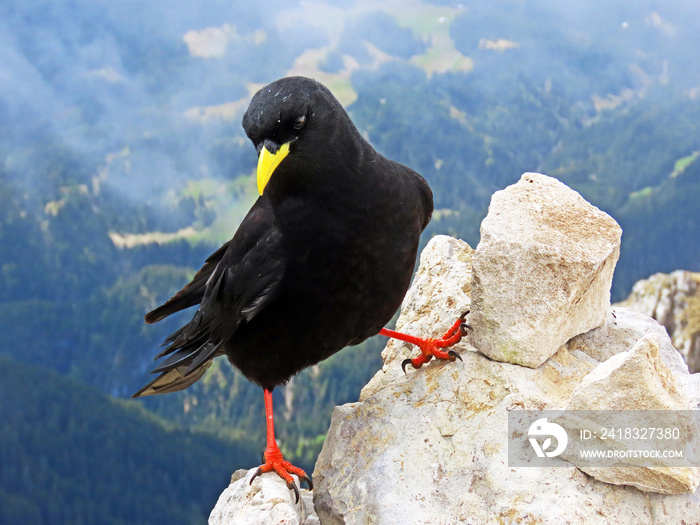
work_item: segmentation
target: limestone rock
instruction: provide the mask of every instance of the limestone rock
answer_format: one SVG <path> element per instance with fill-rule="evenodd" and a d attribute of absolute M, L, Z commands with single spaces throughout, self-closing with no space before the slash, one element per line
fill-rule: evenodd
<path fill-rule="evenodd" d="M 619 304 L 645 314 L 655 319 L 665 327 L 671 337 L 672 342 L 684 358 L 691 372 L 700 372 L 700 274 L 679 270 L 669 274 L 657 273 L 647 279 L 639 281 L 635 284 L 629 297 Z"/>
<path fill-rule="evenodd" d="M 678 495 L 664 495 L 596 480 L 572 465 L 558 468 L 508 467 L 507 416 L 511 409 L 562 409 L 582 382 L 600 363 L 621 352 L 627 352 L 649 333 L 657 335 L 659 360 L 669 369 L 679 393 L 696 409 L 698 396 L 688 390 L 700 391 L 700 383 L 691 377 L 662 327 L 649 318 L 622 308 L 610 309 L 602 327 L 576 337 L 536 369 L 490 360 L 463 341 L 458 347 L 465 362 L 435 362 L 402 374 L 400 362 L 417 351 L 392 340 L 383 353 L 385 364 L 363 391 L 359 402 L 336 407 L 324 446 L 314 470 L 314 504 L 323 524 L 367 524 L 614 523 L 696 523 L 700 501 L 697 492 Z M 403 307 L 398 327 L 414 334 L 443 332 L 468 302 L 471 248 L 456 240 L 436 236 L 421 255 L 421 266 Z"/>
<path fill-rule="evenodd" d="M 575 410 L 690 410 L 690 399 L 681 391 L 677 380 L 669 368 L 660 360 L 659 353 L 661 342 L 658 335 L 648 335 L 641 339 L 629 350 L 616 354 L 599 365 L 585 377 L 570 397 L 567 408 Z"/>
<path fill-rule="evenodd" d="M 461 314 L 470 308 L 471 261 L 474 250 L 463 241 L 439 234 L 431 239 L 420 255 L 420 264 L 411 286 L 404 299 L 402 307 L 402 315 L 397 322 L 396 329 L 405 333 L 429 337 L 439 337 L 447 331 Z M 376 384 L 404 377 L 400 364 L 405 358 L 417 356 L 419 352 L 415 346 L 390 338 L 382 353 L 383 363 L 382 374 L 374 377 L 362 390 L 361 399 L 371 394 Z M 436 298 L 440 301 L 437 305 Z"/>
<path fill-rule="evenodd" d="M 611 309 L 602 326 L 573 338 L 564 345 L 565 350 L 576 355 L 585 355 L 591 358 L 597 363 L 601 363 L 599 374 L 619 361 L 609 361 L 613 356 L 618 356 L 633 349 L 642 340 L 652 341 L 660 364 L 655 365 L 668 369 L 674 378 L 671 380 L 689 401 L 689 409 L 696 410 L 700 408 L 700 374 L 690 374 L 684 361 L 672 344 L 664 327 L 648 316 L 625 307 L 617 306 Z M 617 405 L 610 400 L 601 399 L 599 406 L 591 406 L 592 399 L 578 402 L 575 399 L 569 402 L 569 408 L 592 409 L 623 409 L 627 400 L 621 390 L 615 397 Z M 641 408 L 632 401 L 626 408 Z M 634 393 L 629 391 L 630 397 L 634 397 Z M 591 381 L 594 375 L 586 381 Z M 578 403 L 578 407 L 573 406 Z"/>
<path fill-rule="evenodd" d="M 631 349 L 614 355 L 599 365 L 585 377 L 571 395 L 566 408 L 574 410 L 670 410 L 688 411 L 691 406 L 689 397 L 683 390 L 681 383 L 660 358 L 661 338 L 657 333 L 643 336 Z M 562 457 L 597 479 L 609 483 L 634 486 L 642 490 L 671 494 L 692 492 L 700 486 L 700 473 L 697 468 L 685 467 L 662 467 L 640 466 L 645 462 L 634 458 L 618 461 L 621 465 L 609 465 L 603 468 L 584 466 L 579 463 L 577 449 L 570 446 Z M 630 452 L 629 443 L 614 438 L 606 440 L 606 448 L 622 452 Z M 674 417 L 674 427 L 684 429 L 680 436 L 689 436 L 695 429 L 686 427 L 695 423 L 682 417 Z M 672 442 L 675 449 L 687 448 L 692 453 L 692 443 L 681 440 Z M 585 422 L 578 422 L 576 428 L 586 428 Z M 639 448 L 639 442 L 631 445 L 635 450 Z"/>
<path fill-rule="evenodd" d="M 539 174 L 525 173 L 519 182 L 493 195 L 487 216 L 481 226 L 481 238 L 473 259 L 472 306 L 469 322 L 473 329 L 469 342 L 490 358 L 537 368 L 571 338 L 602 324 L 609 309 L 612 276 L 619 254 L 621 228 L 611 217 L 585 201 L 580 195 L 555 179 Z"/>
<path fill-rule="evenodd" d="M 288 489 L 283 480 L 273 473 L 262 474 L 251 485 L 250 480 L 257 469 L 252 469 L 248 471 L 240 470 L 235 472 L 232 477 L 231 484 L 221 495 L 208 520 L 209 525 L 316 525 L 320 523 L 313 509 L 311 493 L 302 488 L 300 502 L 296 505 L 294 493 Z"/>

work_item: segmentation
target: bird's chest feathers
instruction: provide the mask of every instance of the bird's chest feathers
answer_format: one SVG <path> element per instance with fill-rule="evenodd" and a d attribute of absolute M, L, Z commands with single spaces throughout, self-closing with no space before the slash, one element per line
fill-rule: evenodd
<path fill-rule="evenodd" d="M 296 272 L 313 274 L 319 285 L 331 286 L 334 282 L 352 280 L 353 276 L 383 276 L 388 279 L 396 261 L 391 261 L 392 244 L 401 233 L 387 226 L 385 215 L 386 210 L 377 209 L 377 205 L 370 201 L 362 202 L 355 199 L 352 206 L 343 206 L 342 202 L 331 205 L 315 205 L 302 201 L 287 203 L 277 216 L 286 244 L 285 248 L 291 268 Z"/>
<path fill-rule="evenodd" d="M 363 219 L 357 212 L 344 214 L 330 208 L 320 209 L 311 209 L 300 207 L 291 215 L 287 217 L 282 226 L 285 239 L 289 241 L 286 248 L 290 259 L 300 264 L 316 265 L 332 262 L 336 259 L 348 257 L 353 255 L 358 256 L 371 249 L 372 238 L 377 236 L 376 232 L 372 235 L 366 230 L 372 221 Z"/>

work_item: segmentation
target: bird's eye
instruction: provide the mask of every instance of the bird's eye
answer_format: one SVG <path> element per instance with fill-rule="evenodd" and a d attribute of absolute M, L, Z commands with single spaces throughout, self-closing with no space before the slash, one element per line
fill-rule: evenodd
<path fill-rule="evenodd" d="M 294 129 L 299 130 L 303 128 L 307 120 L 306 115 L 301 115 L 296 118 L 293 124 Z"/>

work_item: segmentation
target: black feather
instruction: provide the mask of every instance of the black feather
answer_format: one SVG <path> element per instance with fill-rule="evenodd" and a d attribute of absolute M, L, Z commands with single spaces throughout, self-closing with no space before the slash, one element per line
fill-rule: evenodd
<path fill-rule="evenodd" d="M 200 303 L 205 291 L 206 284 L 212 273 L 228 247 L 228 242 L 207 258 L 205 263 L 192 280 L 192 281 L 165 303 L 152 311 L 146 314 L 144 318 L 146 323 L 151 324 L 158 322 L 168 316 L 182 310 Z"/>

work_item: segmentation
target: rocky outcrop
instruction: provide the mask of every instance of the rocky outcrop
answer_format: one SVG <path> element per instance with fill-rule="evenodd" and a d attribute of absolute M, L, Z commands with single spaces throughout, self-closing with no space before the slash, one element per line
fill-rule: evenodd
<path fill-rule="evenodd" d="M 700 514 L 699 476 L 697 467 L 639 467 L 630 462 L 614 469 L 589 467 L 570 455 L 562 467 L 515 467 L 508 464 L 508 412 L 524 409 L 613 409 L 700 408 L 700 375 L 691 375 L 663 327 L 646 315 L 609 304 L 609 290 L 600 281 L 600 275 L 612 271 L 617 249 L 612 235 L 607 251 L 601 248 L 594 264 L 583 254 L 568 253 L 565 259 L 585 265 L 593 291 L 579 280 L 564 293 L 557 289 L 568 281 L 560 272 L 582 273 L 575 263 L 562 263 L 555 275 L 538 277 L 556 282 L 551 295 L 565 317 L 569 311 L 561 297 L 573 297 L 577 317 L 587 321 L 579 324 L 535 321 L 532 333 L 517 341 L 511 362 L 492 359 L 470 344 L 489 340 L 489 334 L 479 334 L 507 318 L 473 301 L 478 287 L 495 280 L 488 272 L 501 270 L 490 264 L 481 266 L 481 277 L 473 277 L 478 263 L 474 250 L 462 241 L 442 236 L 434 237 L 422 253 L 419 269 L 404 302 L 396 329 L 407 333 L 440 336 L 466 308 L 473 308 L 468 320 L 473 333 L 457 347 L 464 361 L 433 362 L 404 374 L 400 362 L 417 354 L 414 346 L 391 339 L 382 353 L 384 365 L 363 390 L 359 401 L 335 408 L 328 434 L 314 472 L 314 507 L 323 524 L 586 523 L 696 523 Z M 537 295 L 529 280 L 536 270 L 519 259 L 532 260 L 538 243 L 531 241 L 522 245 L 510 244 L 510 271 L 531 267 L 521 279 L 508 274 L 510 286 L 529 288 L 530 294 L 502 288 L 508 307 L 525 318 L 549 310 L 547 294 Z M 541 216 L 552 216 L 551 204 L 562 214 L 557 222 L 564 228 L 572 220 L 583 220 L 576 210 L 568 220 L 565 208 L 535 195 L 512 200 L 510 206 L 532 208 L 532 202 L 539 202 Z M 284 483 L 271 474 L 249 485 L 241 479 L 237 499 L 249 498 L 260 482 L 277 484 L 288 500 L 277 505 L 294 506 Z M 552 345 L 556 338 L 547 332 L 571 330 L 553 354 L 537 366 L 543 354 L 536 348 L 537 330 L 542 330 L 543 344 Z M 519 183 L 541 187 L 543 192 L 569 192 L 542 175 L 527 175 Z M 569 235 L 546 234 L 548 260 L 557 253 L 556 242 L 566 244 Z M 563 252 L 591 245 L 569 241 Z M 276 521 L 269 518 L 248 523 L 297 523 L 301 521 Z M 513 217 L 521 217 L 523 210 L 509 210 Z M 481 304 L 491 292 L 481 289 Z M 526 318 L 509 321 L 527 326 Z"/>
<path fill-rule="evenodd" d="M 611 217 L 585 201 L 580 195 L 557 180 L 540 174 L 525 173 L 519 182 L 493 195 L 487 216 L 481 224 L 481 238 L 473 260 L 472 302 L 470 342 L 490 358 L 536 368 L 548 359 L 570 338 L 601 325 L 610 305 L 610 289 L 615 265 L 619 257 L 621 228 Z"/>
<path fill-rule="evenodd" d="M 490 360 L 465 344 L 461 345 L 463 363 L 434 363 L 403 375 L 400 361 L 416 352 L 407 345 L 391 340 L 383 354 L 385 365 L 364 389 L 359 402 L 336 407 L 326 442 L 314 470 L 316 510 L 322 523 L 508 523 L 521 521 L 536 523 L 666 523 L 696 520 L 700 499 L 691 492 L 698 485 L 686 469 L 689 486 L 675 488 L 687 494 L 668 496 L 598 481 L 574 466 L 558 468 L 514 468 L 508 466 L 507 413 L 514 409 L 559 409 L 595 393 L 595 378 L 603 374 L 597 367 L 622 352 L 628 351 L 650 334 L 662 341 L 657 351 L 662 382 L 672 373 L 679 395 L 695 408 L 699 404 L 700 380 L 688 374 L 677 352 L 672 348 L 663 328 L 647 317 L 627 309 L 608 309 L 603 326 L 572 339 L 537 369 Z M 468 302 L 465 295 L 471 248 L 457 240 L 437 236 L 421 255 L 421 265 L 397 327 L 411 333 L 441 333 Z M 420 295 L 422 303 L 417 309 L 411 300 Z M 630 406 L 634 406 L 634 395 L 626 396 Z M 611 389 L 620 387 L 622 380 L 609 385 Z M 442 272 L 444 256 L 451 256 Z M 662 481 L 653 488 L 666 489 Z M 659 398 L 670 395 L 662 389 Z"/>
<path fill-rule="evenodd" d="M 700 372 L 700 273 L 679 270 L 669 274 L 657 273 L 647 279 L 639 281 L 635 284 L 629 297 L 618 305 L 646 314 L 655 319 L 666 328 L 674 345 L 684 358 L 691 372 Z"/>
<path fill-rule="evenodd" d="M 578 317 L 598 322 L 596 327 L 582 323 L 541 366 L 531 368 L 493 360 L 465 342 L 460 345 L 463 363 L 436 362 L 403 375 L 400 361 L 416 353 L 409 345 L 391 340 L 383 353 L 384 366 L 363 390 L 359 402 L 337 407 L 314 473 L 316 510 L 322 523 L 685 523 L 696 523 L 700 501 L 696 490 L 700 481 L 697 468 L 666 469 L 623 467 L 616 470 L 588 468 L 588 475 L 572 461 L 566 468 L 515 468 L 508 465 L 508 412 L 517 409 L 608 408 L 696 408 L 700 405 L 700 377 L 691 376 L 662 326 L 646 316 L 624 308 L 610 308 L 608 290 L 598 282 L 591 292 L 581 283 L 573 297 L 582 297 L 574 307 L 584 307 Z M 406 298 L 397 326 L 402 332 L 440 335 L 486 282 L 496 283 L 494 276 L 470 277 L 472 256 L 476 273 L 477 257 L 468 245 L 451 238 L 435 237 L 425 249 L 413 286 Z M 547 310 L 548 295 L 538 295 L 527 275 L 517 276 L 517 270 L 528 267 L 518 259 L 532 259 L 537 248 L 534 240 L 530 248 L 511 243 L 509 275 L 500 274 L 514 287 L 527 288 L 528 294 L 501 287 L 507 306 L 522 317 L 510 321 L 526 326 L 532 311 Z M 548 346 L 555 338 L 545 332 L 562 330 L 562 324 L 553 320 L 551 327 L 541 321 L 517 346 L 518 362 L 534 365 L 525 354 L 537 351 L 537 333 Z M 500 314 L 482 306 L 479 320 L 471 313 L 467 319 L 473 330 L 468 342 L 478 344 L 490 336 L 476 333 L 497 325 L 487 316 Z M 612 238 L 608 253 L 590 266 L 591 284 L 603 271 L 612 273 L 616 247 Z M 558 253 L 552 241 L 558 237 L 562 252 L 586 245 L 571 242 L 567 235 L 546 235 L 547 253 Z M 542 177 L 527 175 L 518 184 L 531 184 L 528 179 L 540 180 L 543 187 L 558 186 Z M 513 199 L 509 205 L 531 207 L 533 199 Z M 561 287 L 567 281 L 566 274 L 551 277 Z M 551 215 L 547 202 L 542 200 L 541 216 Z M 564 209 L 554 205 L 563 215 L 558 224 L 568 224 Z M 561 305 L 562 294 L 553 291 L 552 299 Z M 484 264 L 481 273 L 500 269 Z M 567 256 L 585 262 L 585 254 Z M 581 274 L 572 263 L 567 271 Z M 472 312 L 478 308 L 475 298 L 471 303 Z M 514 218 L 523 212 L 508 210 Z M 562 317 L 570 310 L 560 306 Z"/>
<path fill-rule="evenodd" d="M 316 525 L 320 524 L 313 507 L 311 492 L 302 488 L 300 501 L 296 504 L 294 493 L 288 489 L 285 483 L 274 472 L 261 475 L 251 485 L 250 480 L 258 468 L 247 470 L 238 470 L 232 475 L 231 484 L 220 496 L 208 520 L 209 525 Z"/>

